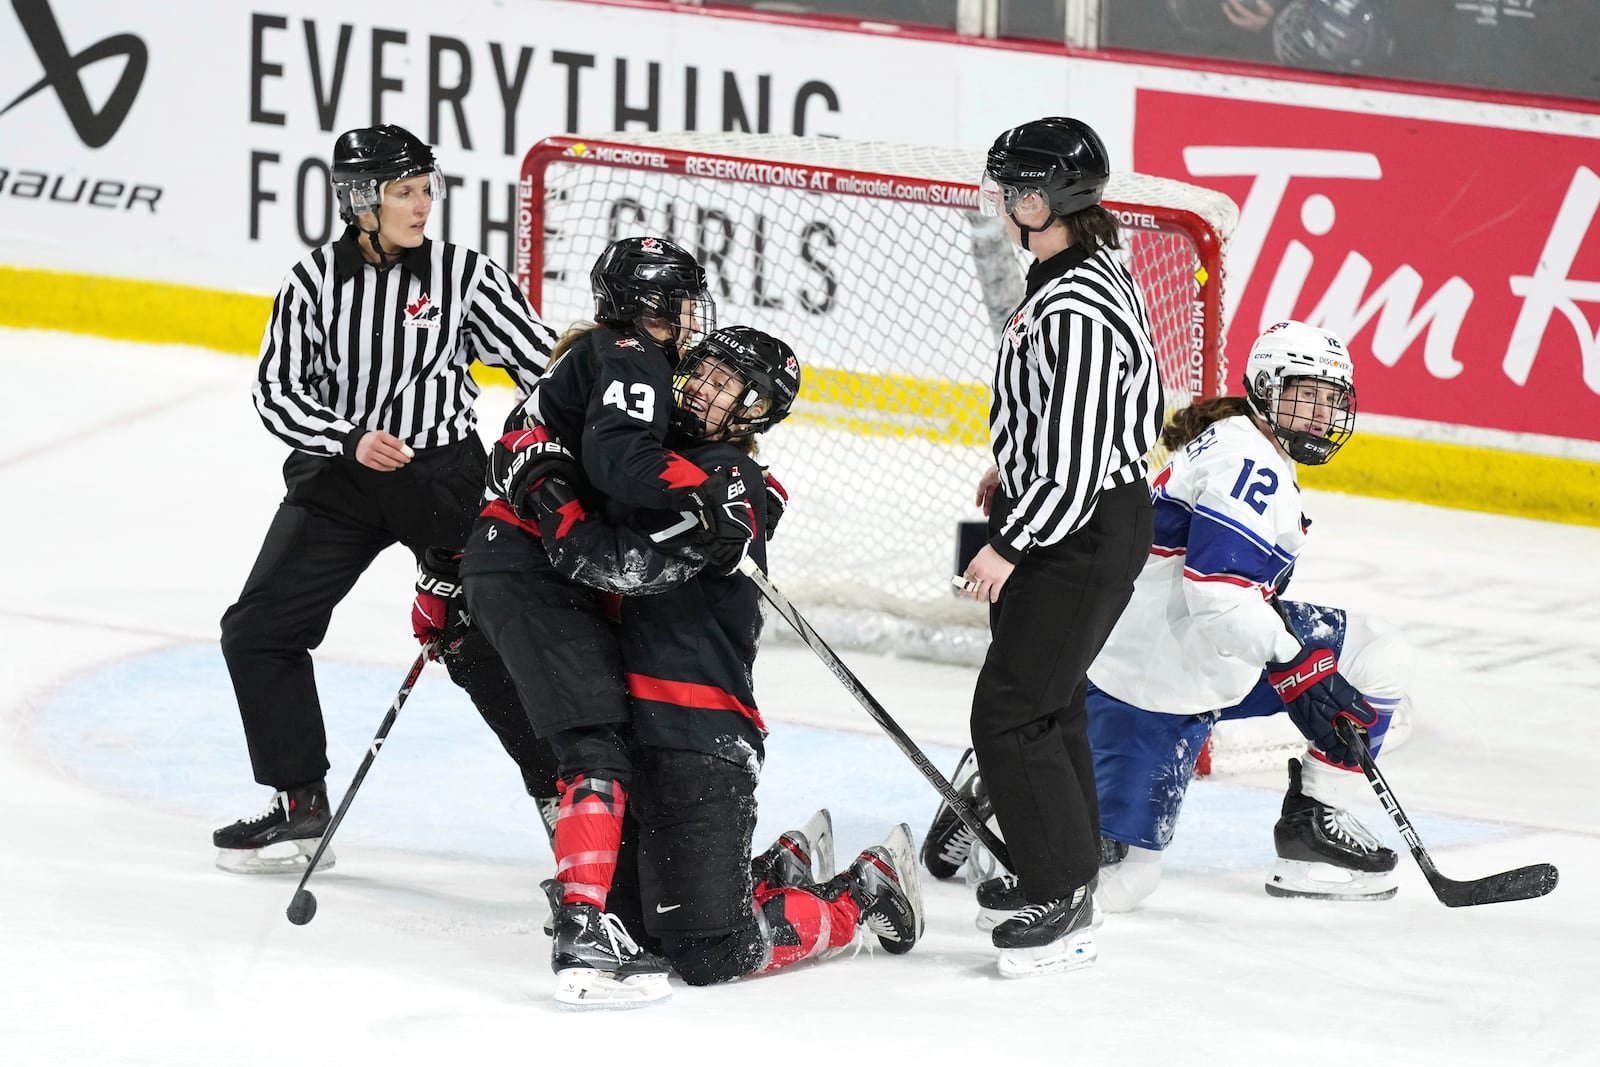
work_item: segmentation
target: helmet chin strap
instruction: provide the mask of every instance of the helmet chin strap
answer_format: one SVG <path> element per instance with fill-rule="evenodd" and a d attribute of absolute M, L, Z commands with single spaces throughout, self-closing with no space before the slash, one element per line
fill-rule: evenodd
<path fill-rule="evenodd" d="M 357 227 L 369 240 L 370 245 L 379 258 L 380 264 L 385 265 L 391 262 L 397 262 L 404 254 L 405 249 L 399 249 L 392 253 L 385 250 L 380 240 L 381 224 L 381 216 L 376 208 L 372 213 L 374 219 L 379 221 L 379 226 L 371 230 L 365 230 L 357 221 Z"/>
<path fill-rule="evenodd" d="M 1007 212 L 1007 218 L 1020 230 L 1020 244 L 1023 250 L 1031 251 L 1029 241 L 1030 234 L 1044 232 L 1061 216 L 1051 213 L 1042 225 L 1037 227 L 1031 227 L 1021 222 L 1016 216 L 1014 212 Z"/>

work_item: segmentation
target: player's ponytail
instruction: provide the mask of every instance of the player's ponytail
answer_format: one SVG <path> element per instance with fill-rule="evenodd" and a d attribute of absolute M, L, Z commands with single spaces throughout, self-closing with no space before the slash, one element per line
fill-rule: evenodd
<path fill-rule="evenodd" d="M 1170 452 L 1175 452 L 1191 441 L 1209 426 L 1220 420 L 1239 415 L 1251 415 L 1251 410 L 1245 398 L 1238 396 L 1223 396 L 1203 399 L 1173 413 L 1161 436 L 1161 444 Z"/>

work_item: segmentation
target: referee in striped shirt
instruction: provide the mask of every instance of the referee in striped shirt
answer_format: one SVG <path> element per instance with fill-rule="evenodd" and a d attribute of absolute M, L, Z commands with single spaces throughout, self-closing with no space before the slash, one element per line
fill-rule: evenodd
<path fill-rule="evenodd" d="M 223 615 L 221 644 L 238 700 L 255 779 L 275 791 L 267 812 L 216 831 L 220 866 L 249 870 L 265 844 L 318 838 L 327 825 L 326 737 L 309 651 L 322 642 L 334 608 L 380 551 L 399 541 L 420 559 L 431 545 L 459 552 L 477 515 L 485 481 L 485 458 L 472 407 L 480 389 L 468 373 L 473 360 L 504 368 L 526 392 L 537 383 L 556 339 L 504 269 L 476 251 L 426 238 L 423 229 L 444 188 L 431 148 L 400 126 L 386 125 L 344 132 L 335 144 L 331 182 L 346 228 L 340 238 L 309 253 L 290 270 L 276 298 L 263 340 L 254 400 L 266 428 L 294 449 L 283 466 L 287 489 L 237 603 Z M 508 678 L 486 641 L 471 631 L 446 664 L 509 749 L 532 744 L 531 730 Z"/>
<path fill-rule="evenodd" d="M 1153 520 L 1145 454 L 1156 443 L 1165 410 L 1144 298 L 1115 250 L 1121 246 L 1116 220 L 1098 202 L 1110 174 L 1106 149 L 1091 127 L 1071 118 L 1044 118 L 1002 133 L 989 152 L 983 182 L 983 208 L 1005 216 L 1013 242 L 1033 254 L 1024 297 L 1000 338 L 990 416 L 995 465 L 980 482 L 977 501 L 989 516 L 989 539 L 966 569 L 965 595 L 990 602 L 991 646 L 975 687 L 971 723 L 974 752 L 1019 881 L 979 886 L 985 909 L 1017 912 L 992 930 L 1002 973 L 1015 976 L 1064 970 L 1093 960 L 1092 883 L 1098 869 L 1099 819 L 1085 704 L 1086 672 L 1129 599 L 1152 542 Z"/>

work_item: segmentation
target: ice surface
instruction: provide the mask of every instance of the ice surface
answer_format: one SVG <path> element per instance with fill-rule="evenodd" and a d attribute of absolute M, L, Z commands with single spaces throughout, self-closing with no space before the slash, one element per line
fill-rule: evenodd
<path fill-rule="evenodd" d="M 280 493 L 281 446 L 261 428 L 247 399 L 252 360 L 27 331 L 0 331 L 0 547 L 7 587 L 0 616 L 0 1064 L 23 1065 L 541 1064 L 573 1057 L 640 1064 L 823 1060 L 875 1052 L 899 1063 L 1096 1064 L 1592 1064 L 1600 977 L 1593 711 L 1600 680 L 1600 531 L 1325 494 L 1309 498 L 1315 533 L 1296 575 L 1296 597 L 1380 612 L 1420 646 L 1416 735 L 1384 762 L 1391 782 L 1444 873 L 1464 879 L 1544 860 L 1561 867 L 1561 886 L 1547 899 L 1454 911 L 1439 905 L 1407 855 L 1394 901 L 1365 905 L 1274 900 L 1262 892 L 1282 774 L 1200 783 L 1191 792 L 1160 890 L 1141 910 L 1105 923 L 1096 967 L 1056 978 L 1004 981 L 961 886 L 927 880 L 927 940 L 907 957 L 863 953 L 710 990 L 680 987 L 667 1005 L 597 1017 L 555 1008 L 537 883 L 552 869 L 535 810 L 491 734 L 437 666 L 425 672 L 338 836 L 339 867 L 313 878 L 319 915 L 302 929 L 283 918 L 295 879 L 233 877 L 212 869 L 211 828 L 262 808 L 267 793 L 252 782 L 217 640 L 217 620 L 240 587 Z M 827 803 L 843 860 L 903 819 L 920 835 L 937 801 L 930 788 L 805 647 L 771 642 L 757 665 L 757 693 L 772 729 L 757 846 Z M 341 607 L 318 659 L 338 796 L 415 654 L 408 623 L 412 564 L 398 549 L 382 557 Z M 840 651 L 870 690 L 947 770 L 963 742 L 972 671 Z M 1358 814 L 1399 849 L 1392 826 L 1368 797 Z M 496 426 L 510 395 L 485 396 L 485 422 Z M 826 503 L 797 498 L 785 524 Z"/>

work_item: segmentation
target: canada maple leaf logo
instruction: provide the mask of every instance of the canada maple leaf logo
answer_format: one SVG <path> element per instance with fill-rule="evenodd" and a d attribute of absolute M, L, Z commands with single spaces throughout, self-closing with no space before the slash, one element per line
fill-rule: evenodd
<path fill-rule="evenodd" d="M 667 462 L 659 477 L 671 488 L 684 488 L 698 486 L 706 480 L 705 472 L 683 457 L 673 452 L 666 452 Z"/>

